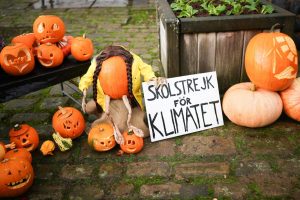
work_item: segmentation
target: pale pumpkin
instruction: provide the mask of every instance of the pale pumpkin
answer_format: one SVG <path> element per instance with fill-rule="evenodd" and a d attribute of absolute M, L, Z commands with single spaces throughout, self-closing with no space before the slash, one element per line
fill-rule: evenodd
<path fill-rule="evenodd" d="M 53 151 L 55 150 L 55 146 L 54 142 L 50 140 L 46 140 L 41 146 L 40 150 L 44 156 L 49 155 L 53 155 Z"/>
<path fill-rule="evenodd" d="M 300 122 L 300 77 L 298 77 L 298 78 L 294 80 L 291 86 L 285 90 L 281 92 L 280 93 L 281 99 L 282 97 L 284 111 L 288 116 L 295 120 Z"/>
<path fill-rule="evenodd" d="M 243 83 L 239 83 L 229 88 L 224 95 L 222 104 L 223 110 L 225 114 L 229 119 L 229 120 L 238 125 L 242 126 L 255 128 L 256 127 L 263 127 L 267 125 L 271 124 L 277 120 L 280 116 L 282 112 L 283 107 L 281 99 L 278 93 L 266 90 L 259 88 L 255 88 L 253 84 L 249 82 L 245 82 Z"/>

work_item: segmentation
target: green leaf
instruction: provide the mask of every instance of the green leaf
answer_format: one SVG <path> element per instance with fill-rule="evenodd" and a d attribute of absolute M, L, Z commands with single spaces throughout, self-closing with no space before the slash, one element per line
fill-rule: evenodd
<path fill-rule="evenodd" d="M 269 14 L 273 13 L 274 9 L 271 5 L 263 5 L 262 8 L 261 13 L 264 14 Z"/>

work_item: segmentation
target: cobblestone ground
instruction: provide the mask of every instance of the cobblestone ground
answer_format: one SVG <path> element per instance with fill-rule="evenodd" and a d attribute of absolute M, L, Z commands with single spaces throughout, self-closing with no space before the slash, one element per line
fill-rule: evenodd
<path fill-rule="evenodd" d="M 92 151 L 87 142 L 87 134 L 83 135 L 74 141 L 74 146 L 70 151 L 63 153 L 56 149 L 53 156 L 44 158 L 38 150 L 33 153 L 33 167 L 36 174 L 34 184 L 26 194 L 22 195 L 19 199 L 163 199 L 300 199 L 300 124 L 283 116 L 277 122 L 267 128 L 253 129 L 238 127 L 226 120 L 224 126 L 193 134 L 164 141 L 153 143 L 146 139 L 143 151 L 136 155 L 129 155 L 117 156 L 118 146 L 109 152 L 101 153 Z M 97 51 L 109 44 L 121 44 L 138 54 L 147 62 L 153 65 L 156 72 L 161 75 L 161 66 L 158 56 L 158 40 L 155 5 L 154 1 L 142 1 L 145 3 L 118 8 L 64 9 L 34 10 L 30 7 L 35 0 L 15 0 L 13 1 L 0 1 L 0 31 L 8 41 L 11 37 L 23 32 L 29 32 L 35 18 L 41 14 L 54 14 L 59 16 L 65 21 L 67 28 L 67 33 L 76 36 L 86 32 L 93 41 Z M 58 85 L 27 95 L 0 105 L 0 140 L 8 143 L 8 130 L 17 122 L 24 121 L 36 128 L 39 132 L 41 141 L 48 139 L 53 131 L 51 125 L 51 119 L 58 105 L 79 107 L 67 98 L 62 96 Z M 93 122 L 93 118 L 85 115 L 87 122 Z M 70 90 L 75 98 L 81 97 Z"/>

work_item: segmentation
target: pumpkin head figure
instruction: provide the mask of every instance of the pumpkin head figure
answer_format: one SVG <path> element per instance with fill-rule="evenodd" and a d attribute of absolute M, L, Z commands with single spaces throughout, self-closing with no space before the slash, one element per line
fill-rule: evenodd
<path fill-rule="evenodd" d="M 32 52 L 34 56 L 36 53 L 35 49 L 37 46 L 36 39 L 34 33 L 25 33 L 20 35 L 19 35 L 13 38 L 11 42 L 12 43 L 21 43 L 25 44 Z"/>
<path fill-rule="evenodd" d="M 33 169 L 30 163 L 25 159 L 4 159 L 4 160 L 0 162 L 0 197 L 16 197 L 22 194 L 28 190 L 32 184 L 33 183 L 34 175 Z"/>
<path fill-rule="evenodd" d="M 82 36 L 84 37 L 77 37 L 72 40 L 71 51 L 71 53 L 76 60 L 81 61 L 85 61 L 90 59 L 93 55 L 93 50 L 94 52 L 93 45 L 93 44 L 91 40 L 85 37 L 85 35 Z"/>
<path fill-rule="evenodd" d="M 126 131 L 128 132 L 124 132 L 123 135 L 125 141 L 123 145 L 122 143 L 120 146 L 122 150 L 123 151 L 130 154 L 137 153 L 141 151 L 144 145 L 143 138 L 141 137 L 136 136 L 133 131 Z"/>
<path fill-rule="evenodd" d="M 53 116 L 52 121 L 52 125 L 55 131 L 59 133 L 62 137 L 66 138 L 70 138 L 73 139 L 78 137 L 84 132 L 85 126 L 85 121 L 83 116 L 80 111 L 72 107 L 59 107 L 59 109 Z"/>
<path fill-rule="evenodd" d="M 53 44 L 47 43 L 48 44 L 43 44 L 38 47 L 37 50 L 37 57 L 40 63 L 44 66 L 48 68 L 51 68 L 56 67 L 62 64 L 64 57 L 62 50 L 60 48 Z"/>
<path fill-rule="evenodd" d="M 5 154 L 4 159 L 24 159 L 30 162 L 30 163 L 32 162 L 32 158 L 31 153 L 24 148 L 17 148 L 9 151 Z"/>
<path fill-rule="evenodd" d="M 34 69 L 35 61 L 32 53 L 30 49 L 24 44 L 20 43 L 17 43 L 10 46 L 8 46 L 4 47 L 2 51 L 1 50 L 0 59 L 1 65 L 4 71 L 9 74 L 12 75 L 17 76 L 24 75 L 29 73 Z"/>
<path fill-rule="evenodd" d="M 88 137 L 88 143 L 94 150 L 99 151 L 107 151 L 112 149 L 116 144 L 116 142 L 114 138 L 114 131 L 113 126 L 107 123 L 102 123 L 93 127 L 90 131 Z"/>
<path fill-rule="evenodd" d="M 41 16 L 40 16 L 34 21 L 33 26 L 33 31 L 38 42 L 43 43 L 41 44 L 48 43 L 55 43 L 61 40 L 63 37 L 65 33 L 65 27 L 64 23 L 58 16 L 50 15 L 43 15 Z"/>
<path fill-rule="evenodd" d="M 39 137 L 37 131 L 32 127 L 26 124 L 16 124 L 9 132 L 10 141 L 15 143 L 17 148 L 24 148 L 28 151 L 32 151 L 36 149 L 38 147 L 39 141 Z"/>

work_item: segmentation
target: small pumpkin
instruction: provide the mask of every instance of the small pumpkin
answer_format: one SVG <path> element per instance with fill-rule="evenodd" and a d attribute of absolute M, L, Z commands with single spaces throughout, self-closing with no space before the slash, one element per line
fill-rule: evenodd
<path fill-rule="evenodd" d="M 39 141 L 39 137 L 37 131 L 32 127 L 27 124 L 16 124 L 9 132 L 10 141 L 15 143 L 17 148 L 24 148 L 28 151 L 32 151 L 36 149 L 38 147 Z"/>
<path fill-rule="evenodd" d="M 119 56 L 114 56 L 109 58 L 102 63 L 101 70 L 98 77 L 101 87 L 106 95 L 107 95 L 114 99 L 118 99 L 122 98 L 123 95 L 128 95 L 128 88 L 127 71 L 127 67 L 125 62 L 123 58 Z M 114 86 L 112 88 L 112 82 Z"/>
<path fill-rule="evenodd" d="M 25 159 L 4 159 L 4 160 L 0 162 L 0 197 L 16 197 L 24 193 L 30 188 L 33 183 L 34 177 L 34 172 L 31 163 Z"/>
<path fill-rule="evenodd" d="M 127 131 L 123 133 L 124 141 L 125 139 L 124 144 L 121 144 L 120 147 L 124 152 L 131 154 L 137 153 L 141 151 L 144 145 L 144 143 L 143 138 L 138 136 L 133 133 L 133 131 Z"/>
<path fill-rule="evenodd" d="M 56 44 L 62 51 L 64 55 L 64 57 L 68 56 L 71 52 L 71 46 L 73 38 L 73 36 L 64 36 L 63 39 Z"/>
<path fill-rule="evenodd" d="M 2 69 L 7 73 L 14 76 L 18 76 L 25 75 L 29 73 L 34 69 L 35 63 L 34 57 L 31 50 L 24 44 L 20 43 L 16 43 L 5 47 L 2 50 L 0 56 L 0 61 Z"/>
<path fill-rule="evenodd" d="M 5 154 L 4 158 L 11 159 L 24 159 L 30 162 L 31 164 L 32 160 L 32 157 L 30 152 L 23 148 L 17 148 L 9 151 Z"/>
<path fill-rule="evenodd" d="M 276 121 L 280 116 L 282 112 L 283 105 L 280 97 L 278 93 L 259 88 L 255 88 L 253 84 L 249 82 L 245 82 L 243 83 L 239 83 L 232 86 L 225 92 L 222 103 L 223 110 L 226 116 L 234 123 L 241 126 L 251 127 L 253 128 L 258 127 L 262 127 L 270 124 Z"/>
<path fill-rule="evenodd" d="M 298 59 L 297 52 L 295 44 L 292 39 L 287 35 L 283 33 L 270 31 L 272 32 L 266 32 L 260 33 L 254 36 L 249 42 L 246 49 L 245 56 L 245 66 L 246 72 L 250 80 L 258 87 L 273 91 L 281 91 L 287 88 L 291 85 L 293 81 L 296 77 L 298 70 Z"/>
<path fill-rule="evenodd" d="M 55 146 L 54 142 L 50 140 L 46 140 L 46 142 L 45 140 L 41 146 L 40 150 L 44 156 L 49 155 L 53 155 L 53 151 L 55 150 Z"/>
<path fill-rule="evenodd" d="M 38 42 L 43 44 L 46 43 L 55 43 L 61 41 L 65 33 L 65 27 L 64 23 L 61 19 L 60 17 L 53 15 L 42 15 L 37 18 L 36 19 L 33 24 L 33 31 Z"/>
<path fill-rule="evenodd" d="M 32 51 L 33 55 L 37 55 L 36 54 L 35 48 L 37 47 L 36 39 L 34 33 L 25 33 L 14 37 L 11 42 L 12 43 L 22 43 L 24 44 Z"/>
<path fill-rule="evenodd" d="M 111 124 L 106 123 L 103 123 L 93 126 L 88 135 L 88 144 L 96 151 L 106 151 L 110 150 L 115 147 L 116 143 L 115 139 L 114 138 L 114 130 Z"/>
<path fill-rule="evenodd" d="M 52 120 L 52 125 L 55 131 L 59 133 L 62 137 L 74 139 L 80 136 L 84 132 L 85 126 L 85 121 L 83 116 L 81 112 L 75 108 L 71 107 L 59 107 L 59 110 L 53 115 Z"/>
<path fill-rule="evenodd" d="M 65 138 L 61 136 L 58 132 L 54 133 L 53 132 L 52 136 L 55 142 L 59 147 L 59 149 L 63 152 L 69 150 L 72 146 L 73 145 L 72 140 L 71 138 Z"/>
<path fill-rule="evenodd" d="M 85 61 L 90 59 L 93 55 L 94 50 L 92 41 L 88 38 L 86 38 L 85 34 L 81 37 L 77 37 L 72 40 L 71 51 L 72 56 L 78 61 Z"/>
<path fill-rule="evenodd" d="M 40 63 L 44 66 L 48 68 L 51 68 L 56 67 L 62 64 L 64 59 L 64 56 L 62 50 L 55 45 L 54 44 L 46 43 L 48 44 L 43 44 L 38 47 L 37 50 L 37 57 Z"/>
<path fill-rule="evenodd" d="M 283 105 L 284 111 L 288 116 L 297 121 L 300 122 L 300 77 L 298 77 L 298 78 L 294 80 L 291 86 L 285 90 L 280 92 L 280 95 L 283 102 Z"/>

